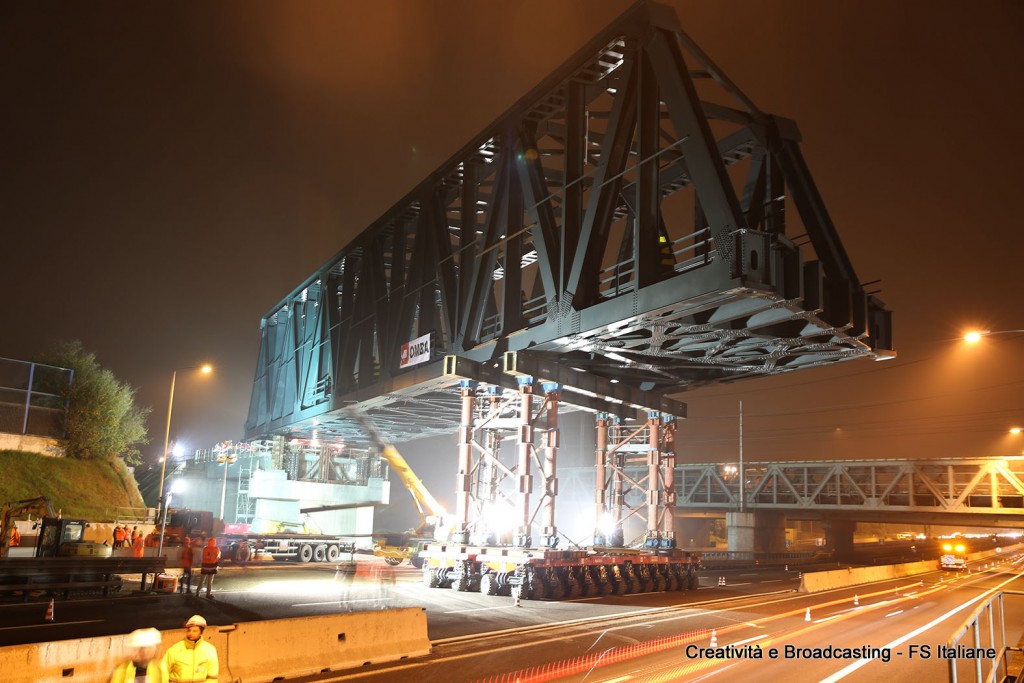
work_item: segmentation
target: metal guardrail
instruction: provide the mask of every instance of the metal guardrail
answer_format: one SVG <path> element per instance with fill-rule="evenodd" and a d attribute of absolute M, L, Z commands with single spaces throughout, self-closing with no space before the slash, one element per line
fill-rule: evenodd
<path fill-rule="evenodd" d="M 1008 679 L 1009 655 L 1013 652 L 1021 652 L 1021 648 L 1007 643 L 1006 626 L 1006 617 L 1004 595 L 1024 596 L 1024 591 L 1014 591 L 1006 590 L 995 594 L 973 611 L 948 640 L 946 647 L 957 651 L 961 646 L 965 647 L 986 649 L 995 653 L 993 657 L 949 658 L 949 682 L 956 683 L 962 680 L 972 680 L 976 683 L 1000 683 Z M 971 644 L 967 645 L 962 642 L 970 634 L 972 638 Z"/>

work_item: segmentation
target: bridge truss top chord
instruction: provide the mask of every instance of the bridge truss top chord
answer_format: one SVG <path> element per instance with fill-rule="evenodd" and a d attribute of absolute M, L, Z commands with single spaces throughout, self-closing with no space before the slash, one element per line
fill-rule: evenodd
<path fill-rule="evenodd" d="M 698 386 L 809 368 L 864 357 L 891 357 L 891 312 L 859 282 L 801 154 L 795 123 L 760 111 L 681 29 L 672 9 L 642 2 L 629 10 L 440 167 L 264 316 L 246 439 L 281 433 L 327 441 L 361 438 L 342 410 L 357 404 L 388 438 L 397 441 L 431 433 L 451 433 L 458 424 L 460 378 L 515 388 L 517 375 L 564 385 L 563 405 L 632 416 L 634 408 L 685 416 L 683 404 L 664 405 L 664 395 Z"/>

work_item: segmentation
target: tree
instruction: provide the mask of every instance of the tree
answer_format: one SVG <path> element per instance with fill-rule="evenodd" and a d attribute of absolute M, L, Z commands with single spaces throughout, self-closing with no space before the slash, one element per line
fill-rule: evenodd
<path fill-rule="evenodd" d="M 42 363 L 72 369 L 74 376 L 70 386 L 64 385 L 52 388 L 52 392 L 58 394 L 68 402 L 65 437 L 62 443 L 66 456 L 81 459 L 113 459 L 120 456 L 129 466 L 141 463 L 141 453 L 138 447 L 149 443 L 145 420 L 150 411 L 149 407 L 140 407 L 135 404 L 135 389 L 117 380 L 112 372 L 100 366 L 94 354 L 86 351 L 80 341 L 60 342 L 37 360 Z"/>

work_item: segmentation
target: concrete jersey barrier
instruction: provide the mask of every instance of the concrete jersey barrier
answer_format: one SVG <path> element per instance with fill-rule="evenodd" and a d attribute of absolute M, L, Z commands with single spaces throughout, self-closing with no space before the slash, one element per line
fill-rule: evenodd
<path fill-rule="evenodd" d="M 931 560 L 904 564 L 842 569 L 822 572 L 804 573 L 801 582 L 799 592 L 817 592 L 889 579 L 915 575 L 937 570 L 939 561 Z"/>
<path fill-rule="evenodd" d="M 207 628 L 203 637 L 218 648 L 221 683 L 265 683 L 288 680 L 314 674 L 427 655 L 431 652 L 425 611 L 420 608 L 400 609 L 241 623 Z M 124 635 L 0 647 L 0 666 L 4 683 L 60 683 L 75 681 L 91 683 L 107 680 L 113 669 L 125 659 Z M 162 631 L 163 640 L 161 654 L 184 637 L 184 629 Z"/>

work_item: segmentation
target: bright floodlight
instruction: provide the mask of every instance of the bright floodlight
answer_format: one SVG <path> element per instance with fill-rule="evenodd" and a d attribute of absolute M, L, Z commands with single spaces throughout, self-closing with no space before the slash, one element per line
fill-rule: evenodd
<path fill-rule="evenodd" d="M 1009 430 L 1010 435 L 1011 434 L 1015 434 L 1013 435 L 1021 434 L 1024 430 L 1020 427 L 1014 427 Z"/>
<path fill-rule="evenodd" d="M 180 459 L 185 453 L 185 448 L 184 444 L 180 443 L 175 443 L 171 450 L 172 456 Z"/>
<path fill-rule="evenodd" d="M 200 367 L 200 372 L 204 374 L 208 374 L 212 372 L 213 370 L 213 366 L 209 364 L 205 364 Z"/>
<path fill-rule="evenodd" d="M 179 478 L 180 479 L 175 479 L 171 485 L 171 492 L 174 494 L 181 494 L 186 489 L 186 485 L 185 481 Z"/>
<path fill-rule="evenodd" d="M 988 333 L 988 331 L 980 330 L 973 330 L 966 333 L 963 338 L 968 343 L 977 343 L 984 336 Z"/>

